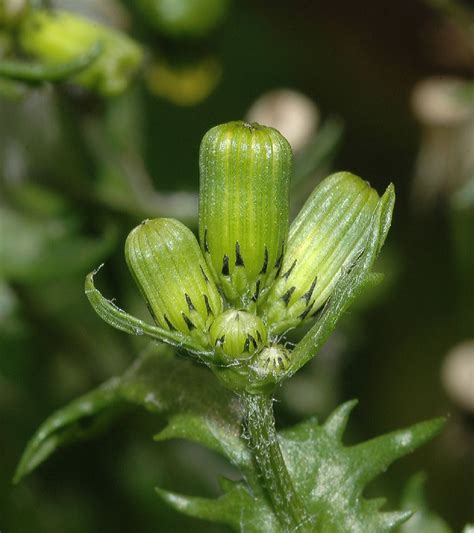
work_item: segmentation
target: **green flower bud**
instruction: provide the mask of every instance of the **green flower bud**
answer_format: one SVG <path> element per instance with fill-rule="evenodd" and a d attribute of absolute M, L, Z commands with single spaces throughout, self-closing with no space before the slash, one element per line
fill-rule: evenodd
<path fill-rule="evenodd" d="M 246 364 L 233 366 L 221 367 L 215 366 L 211 367 L 215 374 L 222 382 L 227 387 L 237 392 L 247 391 L 247 393 L 270 394 L 278 383 L 284 378 L 286 373 L 290 366 L 290 352 L 281 345 L 275 344 L 270 346 L 264 347 L 261 351 L 256 353 Z"/>
<path fill-rule="evenodd" d="M 125 255 L 128 266 L 148 304 L 149 309 L 155 321 L 160 327 L 181 332 L 199 341 L 204 346 L 208 345 L 207 332 L 215 317 L 222 313 L 222 299 L 213 281 L 195 236 L 186 226 L 174 219 L 154 219 L 145 221 L 130 233 L 125 243 Z"/>
<path fill-rule="evenodd" d="M 328 177 L 314 191 L 291 226 L 288 239 L 288 244 L 280 273 L 273 286 L 263 307 L 262 312 L 272 333 L 280 333 L 301 323 L 305 320 L 312 318 L 326 301 L 343 269 L 351 264 L 356 254 L 360 252 L 367 234 L 371 218 L 376 208 L 379 198 L 377 193 L 368 183 L 348 172 L 341 172 Z"/>
<path fill-rule="evenodd" d="M 229 310 L 216 318 L 209 331 L 211 345 L 213 346 L 216 354 L 221 361 L 225 363 L 230 363 L 247 359 L 262 348 L 265 344 L 267 339 L 267 334 L 266 329 L 261 319 L 255 315 L 244 311 L 233 310 Z"/>
<path fill-rule="evenodd" d="M 102 52 L 93 63 L 71 79 L 76 83 L 106 96 L 118 94 L 125 90 L 134 74 L 140 65 L 143 54 L 140 46 L 123 33 L 72 13 L 61 11 L 35 10 L 26 16 L 19 28 L 19 40 L 24 50 L 45 63 L 53 65 L 69 62 L 88 52 L 94 44 L 99 42 L 103 48 Z"/>
<path fill-rule="evenodd" d="M 200 197 L 199 216 L 200 240 L 208 264 L 220 283 L 226 296 L 233 305 L 249 308 L 262 297 L 280 269 L 288 230 L 288 191 L 292 160 L 291 148 L 285 138 L 275 129 L 242 122 L 231 122 L 213 128 L 203 137 L 200 153 Z"/>
<path fill-rule="evenodd" d="M 163 33 L 173 37 L 199 37 L 205 35 L 220 23 L 227 11 L 229 6 L 229 0 L 139 0 L 138 4 L 141 6 L 149 21 L 152 24 Z"/>
<path fill-rule="evenodd" d="M 262 386 L 263 384 L 276 383 L 281 376 L 288 370 L 290 363 L 290 351 L 285 348 L 282 345 L 276 344 L 265 348 L 255 357 L 250 368 L 255 372 L 259 379 L 259 385 Z"/>

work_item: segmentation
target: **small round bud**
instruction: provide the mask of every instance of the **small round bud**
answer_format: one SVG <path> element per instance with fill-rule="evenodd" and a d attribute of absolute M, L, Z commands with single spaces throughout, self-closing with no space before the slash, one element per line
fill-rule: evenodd
<path fill-rule="evenodd" d="M 93 63 L 70 80 L 76 83 L 106 96 L 118 94 L 124 91 L 141 63 L 143 55 L 141 47 L 126 35 L 118 31 L 73 13 L 61 11 L 35 10 L 25 17 L 19 28 L 19 40 L 23 49 L 34 57 L 48 64 L 59 64 L 71 61 L 90 51 L 91 47 L 99 42 L 103 50 Z"/>
<path fill-rule="evenodd" d="M 147 302 L 154 319 L 158 325 L 166 329 L 177 330 L 198 340 L 204 345 L 208 344 L 207 331 L 214 318 L 222 313 L 222 301 L 202 254 L 194 234 L 183 224 L 174 219 L 155 219 L 145 221 L 128 235 L 125 247 L 126 260 L 130 270 Z"/>
<path fill-rule="evenodd" d="M 347 172 L 341 172 L 328 177 L 316 188 L 292 224 L 289 233 L 287 249 L 280 272 L 272 287 L 262 310 L 272 333 L 280 333 L 300 324 L 306 319 L 311 318 L 326 301 L 345 266 L 350 265 L 355 255 L 361 251 L 371 220 L 379 199 L 377 192 L 366 182 L 354 175 Z"/>
<path fill-rule="evenodd" d="M 265 348 L 258 354 L 252 363 L 252 369 L 254 370 L 258 377 L 264 380 L 277 381 L 278 377 L 288 370 L 290 361 L 290 352 L 281 345 L 276 344 Z"/>
<path fill-rule="evenodd" d="M 229 0 L 138 0 L 138 4 L 147 16 L 147 20 L 157 28 L 160 32 L 169 36 L 181 38 L 186 37 L 200 37 L 205 35 L 216 27 L 221 21 L 227 12 L 229 5 Z"/>
<path fill-rule="evenodd" d="M 288 191 L 292 160 L 291 148 L 285 138 L 273 128 L 241 122 L 231 122 L 213 128 L 203 137 L 200 153 L 200 195 L 199 216 L 200 240 L 208 264 L 219 281 L 228 300 L 235 306 L 249 308 L 261 299 L 281 266 L 288 229 Z"/>
<path fill-rule="evenodd" d="M 229 310 L 216 318 L 210 329 L 210 341 L 215 350 L 216 354 L 223 363 L 230 363 L 247 359 L 262 348 L 265 344 L 267 339 L 267 334 L 266 329 L 261 319 L 255 315 L 244 311 L 233 310 Z"/>

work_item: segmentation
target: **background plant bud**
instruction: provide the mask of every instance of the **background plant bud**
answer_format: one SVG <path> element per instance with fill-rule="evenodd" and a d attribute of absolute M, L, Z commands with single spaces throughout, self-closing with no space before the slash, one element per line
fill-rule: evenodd
<path fill-rule="evenodd" d="M 175 64 L 166 61 L 162 58 L 156 59 L 154 63 L 147 66 L 146 79 L 147 85 L 151 93 L 167 99 L 176 105 L 183 106 L 192 106 L 196 105 L 207 98 L 215 88 L 221 79 L 222 70 L 218 61 L 211 57 L 206 58 L 188 63 L 182 64 L 183 63 Z"/>
<path fill-rule="evenodd" d="M 246 119 L 250 122 L 257 122 L 266 124 L 275 128 L 282 133 L 289 142 L 295 154 L 301 151 L 315 134 L 319 123 L 319 112 L 317 107 L 312 100 L 300 92 L 290 89 L 276 89 L 263 94 L 255 101 L 247 112 Z"/>
<path fill-rule="evenodd" d="M 256 352 L 260 350 L 265 344 L 267 339 L 267 334 L 266 329 L 261 319 L 255 315 L 244 311 L 232 310 L 228 310 L 217 318 L 212 325 L 210 329 L 210 341 L 217 355 L 222 361 L 227 363 L 249 358 Z"/>
<path fill-rule="evenodd" d="M 17 24 L 26 13 L 29 8 L 29 2 L 26 0 L 0 0 L 0 28 L 13 26 Z"/>
<path fill-rule="evenodd" d="M 24 19 L 19 29 L 19 38 L 21 45 L 26 52 L 47 64 L 57 64 L 69 62 L 88 52 L 94 44 L 99 43 L 104 47 L 98 58 L 88 67 L 71 79 L 76 83 L 106 96 L 115 95 L 125 90 L 134 74 L 139 67 L 142 60 L 143 54 L 141 47 L 126 35 L 118 31 L 72 13 L 60 11 L 35 10 Z"/>
<path fill-rule="evenodd" d="M 280 273 L 264 305 L 263 312 L 272 333 L 277 333 L 296 326 L 305 320 L 313 317 L 329 296 L 343 268 L 352 262 L 356 254 L 360 251 L 379 198 L 378 194 L 369 184 L 358 177 L 347 172 L 341 172 L 328 177 L 314 191 L 292 224 L 290 229 L 287 248 Z"/>
<path fill-rule="evenodd" d="M 163 328 L 179 331 L 198 339 L 202 344 L 207 344 L 207 331 L 214 318 L 222 313 L 222 301 L 205 261 L 194 234 L 178 220 L 161 218 L 145 221 L 130 233 L 125 244 L 125 255 L 128 266 L 148 304 L 150 310 L 156 323 Z"/>
<path fill-rule="evenodd" d="M 219 24 L 227 12 L 230 2 L 229 0 L 138 0 L 138 4 L 147 16 L 149 22 L 155 26 L 160 32 L 172 37 L 199 37 L 204 36 Z"/>
<path fill-rule="evenodd" d="M 199 215 L 200 241 L 209 265 L 222 285 L 226 297 L 234 304 L 249 307 L 262 296 L 280 268 L 288 230 L 288 191 L 292 160 L 291 148 L 285 138 L 273 128 L 241 122 L 231 122 L 211 129 L 203 138 L 200 154 L 200 198 Z"/>

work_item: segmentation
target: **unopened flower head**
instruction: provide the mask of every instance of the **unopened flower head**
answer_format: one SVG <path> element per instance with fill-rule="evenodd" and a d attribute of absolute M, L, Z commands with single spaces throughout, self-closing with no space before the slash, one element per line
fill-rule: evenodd
<path fill-rule="evenodd" d="M 283 346 L 279 344 L 273 344 L 264 348 L 252 362 L 252 369 L 261 379 L 270 383 L 277 381 L 279 375 L 287 371 L 289 367 L 291 352 Z"/>
<path fill-rule="evenodd" d="M 210 329 L 210 340 L 216 352 L 216 354 L 225 364 L 247 359 L 260 350 L 265 346 L 267 339 L 267 332 L 264 323 L 258 316 L 244 311 L 236 310 L 228 310 L 217 318 L 213 323 Z"/>
<path fill-rule="evenodd" d="M 261 299 L 281 266 L 288 230 L 288 192 L 292 160 L 291 148 L 285 138 L 273 128 L 241 122 L 231 122 L 211 129 L 205 136 L 201 144 L 200 161 L 200 201 L 199 212 L 200 240 L 208 263 L 222 287 L 227 298 L 234 304 L 248 307 Z"/>
<path fill-rule="evenodd" d="M 193 233 L 179 221 L 172 219 L 156 219 L 144 221 L 129 234 L 125 247 L 125 254 L 128 266 L 148 304 L 149 309 L 156 323 L 164 329 L 176 330 L 199 339 L 203 344 L 207 344 L 207 331 L 214 320 L 222 311 L 222 300 Z"/>
<path fill-rule="evenodd" d="M 347 172 L 341 172 L 328 177 L 314 191 L 292 224 L 290 230 L 287 249 L 280 272 L 261 311 L 274 332 L 283 332 L 314 316 L 327 299 L 344 267 L 349 265 L 357 253 L 361 251 L 379 198 L 376 192 L 369 184 L 358 177 Z"/>

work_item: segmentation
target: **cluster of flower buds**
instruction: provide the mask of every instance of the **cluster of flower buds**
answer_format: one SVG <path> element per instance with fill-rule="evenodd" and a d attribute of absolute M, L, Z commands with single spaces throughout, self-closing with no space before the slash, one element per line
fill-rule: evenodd
<path fill-rule="evenodd" d="M 4 30 L 0 45 L 0 82 L 10 87 L 17 86 L 20 96 L 20 86 L 27 91 L 28 85 L 49 82 L 66 82 L 106 97 L 114 96 L 123 92 L 130 84 L 141 66 L 149 90 L 154 94 L 167 99 L 178 105 L 194 105 L 208 96 L 214 89 L 221 77 L 221 65 L 215 57 L 205 55 L 196 60 L 194 48 L 199 40 L 206 37 L 219 26 L 228 11 L 230 0 L 138 0 L 133 7 L 137 15 L 144 17 L 146 24 L 157 30 L 165 39 L 173 41 L 173 48 L 180 52 L 171 56 L 161 53 L 155 56 L 154 60 L 143 63 L 144 51 L 142 45 L 131 38 L 122 30 L 125 20 L 118 7 L 110 9 L 98 2 L 88 8 L 80 8 L 80 13 L 87 12 L 90 16 L 83 16 L 76 11 L 66 11 L 57 6 L 42 2 L 25 0 L 0 0 L 0 30 Z M 180 56 L 193 57 L 184 62 L 175 58 Z M 8 45 L 8 57 L 4 52 L 4 40 Z M 21 58 L 15 58 L 15 51 L 21 52 Z M 98 20 L 106 20 L 104 25 Z"/>
<path fill-rule="evenodd" d="M 132 231 L 127 240 L 125 253 L 128 265 L 147 303 L 156 325 L 154 336 L 175 344 L 183 350 L 190 347 L 232 388 L 261 389 L 279 381 L 291 364 L 292 353 L 280 343 L 284 334 L 289 330 L 312 320 L 328 299 L 338 279 L 353 263 L 367 241 L 372 221 L 381 200 L 367 182 L 347 172 L 334 174 L 320 183 L 290 227 L 288 193 L 292 161 L 292 150 L 285 138 L 275 129 L 242 122 L 231 122 L 211 129 L 203 138 L 200 154 L 199 244 L 193 233 L 178 221 L 169 219 L 147 220 Z M 125 320 L 108 317 L 108 321 L 126 331 Z M 89 278 L 89 294 L 98 299 L 98 293 Z M 103 298 L 97 311 L 107 319 Z"/>

